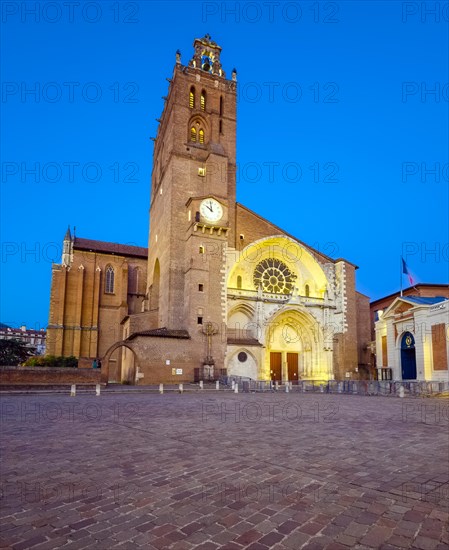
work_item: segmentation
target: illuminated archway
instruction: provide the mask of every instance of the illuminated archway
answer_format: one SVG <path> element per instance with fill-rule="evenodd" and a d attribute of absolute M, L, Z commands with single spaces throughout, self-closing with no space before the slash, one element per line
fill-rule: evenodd
<path fill-rule="evenodd" d="M 303 379 L 328 380 L 333 378 L 332 367 L 332 350 L 325 348 L 323 328 L 317 320 L 309 313 L 299 308 L 287 307 L 276 313 L 267 321 L 264 336 L 265 356 L 262 368 L 262 373 L 265 379 L 294 381 Z"/>
<path fill-rule="evenodd" d="M 255 338 L 259 338 L 260 332 L 258 325 L 254 321 L 255 311 L 252 305 L 245 303 L 239 303 L 229 311 L 227 325 L 228 337 L 240 339 Z"/>
<path fill-rule="evenodd" d="M 293 239 L 283 236 L 274 236 L 253 242 L 242 250 L 237 261 L 230 268 L 227 279 L 228 288 L 236 288 L 255 293 L 260 287 L 263 292 L 287 296 L 293 294 L 309 298 L 323 299 L 329 286 L 327 278 L 322 267 L 312 254 L 303 246 Z"/>

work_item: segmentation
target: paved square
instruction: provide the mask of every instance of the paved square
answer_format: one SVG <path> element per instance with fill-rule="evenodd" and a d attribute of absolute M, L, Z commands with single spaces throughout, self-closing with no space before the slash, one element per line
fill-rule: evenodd
<path fill-rule="evenodd" d="M 222 392 L 200 391 L 193 393 L 76 395 L 3 396 L 1 400 L 2 463 L 1 476 L 1 548 L 26 549 L 62 548 L 251 549 L 336 549 L 361 548 L 442 550 L 449 548 L 448 519 L 449 474 L 449 401 L 445 399 L 408 399 L 296 393 L 237 394 Z"/>

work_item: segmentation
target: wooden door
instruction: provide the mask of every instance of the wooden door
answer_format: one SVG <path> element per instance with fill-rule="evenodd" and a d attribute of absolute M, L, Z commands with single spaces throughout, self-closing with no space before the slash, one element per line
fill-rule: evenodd
<path fill-rule="evenodd" d="M 270 364 L 271 380 L 281 382 L 282 378 L 282 352 L 270 352 Z"/>
<path fill-rule="evenodd" d="M 298 378 L 298 353 L 287 353 L 288 378 L 288 380 L 292 382 L 293 384 L 297 384 Z"/>

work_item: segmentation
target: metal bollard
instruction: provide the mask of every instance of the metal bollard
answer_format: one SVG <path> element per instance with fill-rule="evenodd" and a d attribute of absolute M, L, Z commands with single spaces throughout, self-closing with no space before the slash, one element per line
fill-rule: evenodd
<path fill-rule="evenodd" d="M 164 393 L 164 388 L 162 383 L 160 384 L 159 385 L 159 393 L 162 394 Z"/>
<path fill-rule="evenodd" d="M 72 384 L 74 385 L 71 385 L 71 389 L 70 394 L 71 397 L 75 397 L 76 395 L 76 385 Z"/>
<path fill-rule="evenodd" d="M 97 384 L 96 387 L 96 396 L 100 396 L 100 384 Z"/>
<path fill-rule="evenodd" d="M 216 390 L 220 390 L 219 389 L 220 384 L 218 380 L 216 382 Z"/>
<path fill-rule="evenodd" d="M 179 383 L 179 393 L 181 393 L 182 395 L 183 391 L 183 383 Z"/>
<path fill-rule="evenodd" d="M 203 381 L 201 381 L 203 380 L 199 381 L 199 387 L 202 391 L 203 387 Z"/>

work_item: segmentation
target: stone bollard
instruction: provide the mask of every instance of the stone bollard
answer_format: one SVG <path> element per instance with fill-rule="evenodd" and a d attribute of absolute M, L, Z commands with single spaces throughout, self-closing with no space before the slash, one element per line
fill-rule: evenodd
<path fill-rule="evenodd" d="M 74 383 L 72 386 L 71 384 L 71 388 L 70 395 L 71 397 L 75 397 L 76 395 L 76 386 Z"/>
<path fill-rule="evenodd" d="M 294 390 L 293 389 L 293 383 L 291 380 L 289 383 L 290 391 Z"/>
<path fill-rule="evenodd" d="M 237 393 L 239 392 L 238 388 L 238 384 L 236 382 L 234 385 L 234 393 L 238 394 Z"/>
<path fill-rule="evenodd" d="M 162 383 L 160 384 L 159 385 L 159 393 L 162 394 L 164 393 L 164 388 Z"/>
<path fill-rule="evenodd" d="M 235 382 L 236 381 L 232 380 L 231 385 L 231 389 L 234 390 L 235 386 Z"/>
<path fill-rule="evenodd" d="M 279 383 L 276 379 L 275 384 L 275 390 L 278 391 L 279 387 Z"/>
<path fill-rule="evenodd" d="M 324 387 L 321 383 L 320 386 L 320 393 L 324 393 Z"/>
<path fill-rule="evenodd" d="M 201 381 L 203 380 L 199 381 L 199 387 L 202 391 L 203 389 L 203 381 Z"/>
<path fill-rule="evenodd" d="M 402 398 L 404 397 L 404 387 L 401 385 L 399 389 L 399 397 Z"/>
<path fill-rule="evenodd" d="M 179 393 L 181 393 L 182 395 L 183 391 L 183 383 L 179 383 Z"/>
<path fill-rule="evenodd" d="M 100 396 L 100 388 L 101 390 L 100 384 L 96 384 L 96 396 Z"/>
<path fill-rule="evenodd" d="M 218 380 L 216 382 L 216 390 L 220 390 L 219 389 L 220 384 Z"/>
<path fill-rule="evenodd" d="M 288 381 L 285 385 L 285 392 L 288 393 L 289 393 L 290 386 Z"/>

